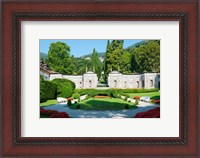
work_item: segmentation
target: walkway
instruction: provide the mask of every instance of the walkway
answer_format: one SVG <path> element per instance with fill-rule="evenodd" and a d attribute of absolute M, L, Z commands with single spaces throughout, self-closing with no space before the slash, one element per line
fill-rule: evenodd
<path fill-rule="evenodd" d="M 71 109 L 65 105 L 61 104 L 57 104 L 48 106 L 42 108 L 50 110 L 55 110 L 61 112 L 66 112 L 70 117 L 75 118 L 129 118 L 134 117 L 137 113 L 142 112 L 144 112 L 150 110 L 154 108 L 159 107 L 159 105 L 150 103 L 140 102 L 141 106 L 140 104 L 137 109 L 119 110 L 109 110 L 101 111 L 91 110 L 87 110 Z"/>

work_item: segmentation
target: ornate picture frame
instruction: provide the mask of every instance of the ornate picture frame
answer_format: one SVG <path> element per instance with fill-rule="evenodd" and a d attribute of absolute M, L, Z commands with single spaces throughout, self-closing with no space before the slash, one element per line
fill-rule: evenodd
<path fill-rule="evenodd" d="M 169 2 L 159 2 L 155 3 L 141 2 L 103 2 L 47 2 L 2 2 L 2 9 L 2 71 L 2 136 L 3 156 L 94 156 L 156 156 L 175 156 L 179 157 L 184 156 L 199 156 L 199 139 L 198 92 L 198 34 L 198 20 L 197 18 L 199 6 L 198 2 L 179 2 L 175 5 Z M 179 21 L 180 31 L 179 50 L 179 83 L 180 87 L 179 110 L 180 114 L 179 119 L 179 129 L 180 133 L 178 138 L 168 137 L 158 137 L 154 138 L 148 137 L 105 137 L 101 138 L 95 137 L 73 137 L 69 138 L 57 137 L 53 138 L 47 137 L 35 137 L 27 138 L 21 137 L 21 84 L 21 48 L 22 44 L 21 41 L 21 23 L 23 20 L 34 21 L 63 21 L 67 20 L 72 21 L 82 21 L 86 20 L 90 21 L 112 21 L 116 20 L 123 21 Z"/>

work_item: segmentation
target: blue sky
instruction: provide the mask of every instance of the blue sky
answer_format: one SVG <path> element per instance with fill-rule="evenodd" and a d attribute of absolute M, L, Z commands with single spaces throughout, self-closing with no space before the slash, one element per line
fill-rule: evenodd
<path fill-rule="evenodd" d="M 70 53 L 70 54 L 76 56 L 74 57 L 78 57 L 92 53 L 93 49 L 94 48 L 95 48 L 97 52 L 105 52 L 106 50 L 107 40 L 98 40 L 94 39 L 90 40 L 48 40 L 44 39 L 46 40 L 40 40 L 40 52 L 46 53 L 47 55 L 49 48 L 50 44 L 53 42 L 57 42 L 59 41 L 64 42 L 68 45 L 69 45 L 71 50 Z M 124 48 L 128 48 L 127 47 L 139 42 L 143 40 L 124 40 Z"/>

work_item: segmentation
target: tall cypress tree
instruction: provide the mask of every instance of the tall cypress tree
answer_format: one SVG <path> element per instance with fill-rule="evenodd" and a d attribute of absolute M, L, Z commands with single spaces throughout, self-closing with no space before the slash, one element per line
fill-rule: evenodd
<path fill-rule="evenodd" d="M 107 81 L 108 73 L 109 72 L 108 67 L 108 60 L 107 60 L 110 53 L 110 49 L 111 45 L 109 40 L 107 41 L 106 52 L 104 62 L 104 71 L 105 81 Z"/>
<path fill-rule="evenodd" d="M 121 69 L 120 65 L 121 61 L 121 57 L 122 57 L 124 51 L 123 46 L 124 41 L 122 40 L 114 40 L 110 43 L 112 44 L 107 45 L 106 55 L 105 66 L 105 73 L 106 79 L 111 70 L 116 70 Z"/>
<path fill-rule="evenodd" d="M 99 58 L 98 55 L 97 51 L 95 49 L 94 47 L 91 59 L 91 63 L 92 69 L 95 73 L 97 73 L 98 78 L 102 77 L 101 76 L 102 67 L 102 63 Z"/>

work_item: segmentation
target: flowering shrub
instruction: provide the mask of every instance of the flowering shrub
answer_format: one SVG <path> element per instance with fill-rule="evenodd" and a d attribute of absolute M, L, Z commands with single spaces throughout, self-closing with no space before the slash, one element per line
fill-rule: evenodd
<path fill-rule="evenodd" d="M 140 96 L 134 96 L 133 100 L 134 99 L 140 99 Z"/>
<path fill-rule="evenodd" d="M 73 100 L 73 98 L 67 98 L 67 100 Z"/>
<path fill-rule="evenodd" d="M 156 104 L 160 104 L 160 100 L 154 100 L 151 102 L 154 102 Z"/>
<path fill-rule="evenodd" d="M 67 105 L 70 106 L 72 105 L 71 99 L 70 98 L 67 102 Z"/>
<path fill-rule="evenodd" d="M 155 108 L 145 112 L 141 112 L 137 114 L 136 115 L 134 118 L 160 118 L 160 107 L 156 107 L 158 108 Z"/>
<path fill-rule="evenodd" d="M 44 108 L 40 108 L 40 117 L 45 118 L 70 118 L 70 116 L 65 112 L 60 112 L 53 110 L 45 110 Z"/>

